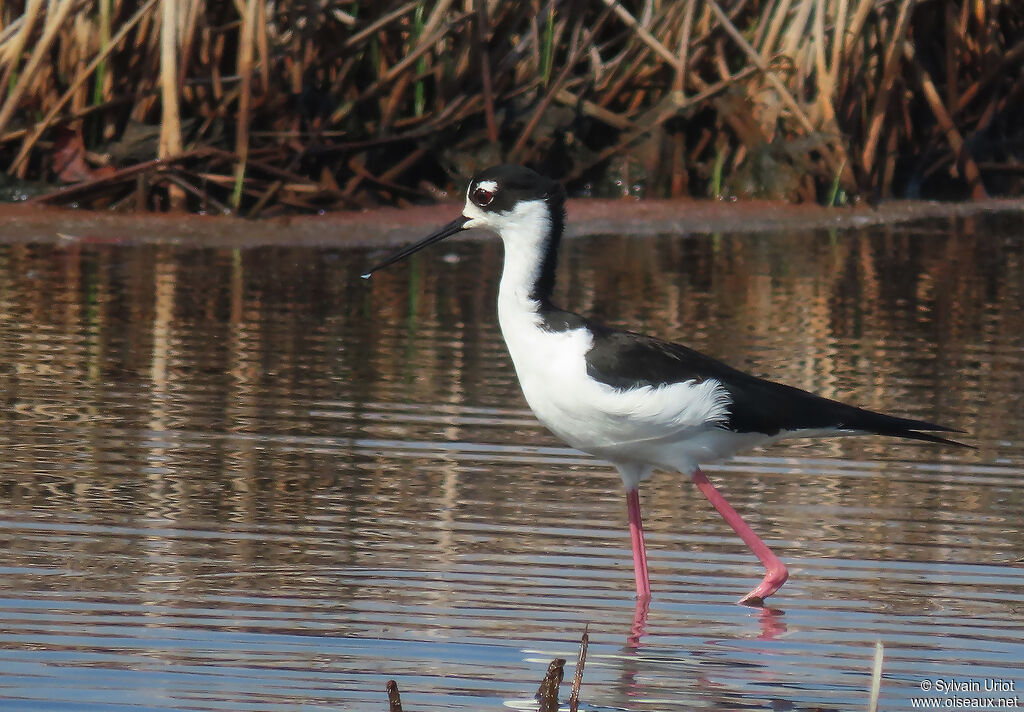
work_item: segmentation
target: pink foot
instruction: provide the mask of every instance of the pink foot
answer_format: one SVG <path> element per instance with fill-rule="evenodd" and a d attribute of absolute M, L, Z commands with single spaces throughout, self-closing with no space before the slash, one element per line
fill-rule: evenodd
<path fill-rule="evenodd" d="M 774 565 L 761 561 L 766 564 L 767 572 L 761 583 L 739 600 L 740 604 L 759 607 L 764 606 L 764 599 L 778 591 L 787 580 L 789 575 L 788 571 L 784 564 L 772 554 L 771 556 L 774 560 Z"/>

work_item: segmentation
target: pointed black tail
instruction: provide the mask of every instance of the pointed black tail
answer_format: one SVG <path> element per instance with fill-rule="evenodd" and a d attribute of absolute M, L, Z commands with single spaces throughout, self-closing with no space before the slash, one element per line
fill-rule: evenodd
<path fill-rule="evenodd" d="M 879 435 L 904 438 L 966 448 L 974 449 L 973 446 L 935 434 L 936 432 L 955 433 L 963 433 L 958 430 L 928 422 L 891 416 L 862 409 L 856 408 L 858 417 L 849 419 L 849 426 L 858 430 Z"/>

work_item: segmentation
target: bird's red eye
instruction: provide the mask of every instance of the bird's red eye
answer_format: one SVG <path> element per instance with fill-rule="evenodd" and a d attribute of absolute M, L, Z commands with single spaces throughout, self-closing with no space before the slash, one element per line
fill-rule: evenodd
<path fill-rule="evenodd" d="M 471 197 L 474 203 L 481 207 L 484 207 L 491 203 L 494 198 L 494 192 L 481 187 L 478 187 L 473 190 Z"/>

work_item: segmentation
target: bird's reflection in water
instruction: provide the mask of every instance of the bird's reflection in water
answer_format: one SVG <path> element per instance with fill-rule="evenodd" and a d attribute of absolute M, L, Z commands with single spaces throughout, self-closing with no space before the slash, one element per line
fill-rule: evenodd
<path fill-rule="evenodd" d="M 785 614 L 781 609 L 764 606 L 751 608 L 751 614 L 759 620 L 760 631 L 755 639 L 762 641 L 772 641 L 785 634 L 789 630 L 783 618 Z M 651 598 L 638 597 L 635 606 L 633 619 L 625 646 L 626 650 L 636 650 L 642 647 L 642 640 L 647 633 L 647 622 L 650 609 Z M 707 644 L 715 644 L 716 640 L 707 640 Z"/>

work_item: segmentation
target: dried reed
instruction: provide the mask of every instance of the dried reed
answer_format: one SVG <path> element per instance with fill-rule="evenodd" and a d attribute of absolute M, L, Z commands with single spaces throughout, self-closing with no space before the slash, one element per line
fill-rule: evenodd
<path fill-rule="evenodd" d="M 989 193 L 1020 193 L 1022 171 L 1024 88 L 1024 6 L 1017 2 L 825 0 L 532 0 L 520 4 L 486 0 L 336 0 L 326 5 L 185 0 L 30 0 L 0 4 L 0 161 L 17 177 L 53 180 L 53 140 L 59 130 L 82 135 L 88 166 L 112 165 L 73 199 L 90 206 L 225 208 L 250 215 L 435 199 L 480 165 L 512 159 L 607 194 L 614 183 L 640 186 L 646 195 L 713 194 L 840 202 L 844 196 L 981 197 Z M 70 201 L 67 191 L 47 193 L 40 201 Z"/>

